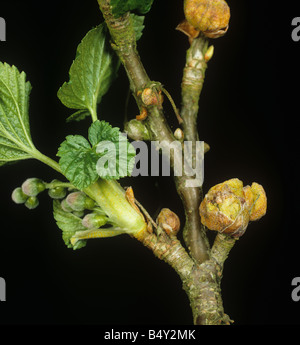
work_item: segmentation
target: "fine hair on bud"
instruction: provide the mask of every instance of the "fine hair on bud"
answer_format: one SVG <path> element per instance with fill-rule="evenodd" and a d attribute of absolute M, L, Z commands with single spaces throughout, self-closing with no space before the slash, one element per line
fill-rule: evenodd
<path fill-rule="evenodd" d="M 34 209 L 38 207 L 39 203 L 39 201 L 37 197 L 33 196 L 31 197 L 30 197 L 26 200 L 25 205 L 28 209 Z"/>
<path fill-rule="evenodd" d="M 22 189 L 23 193 L 29 196 L 33 197 L 37 196 L 40 192 L 44 191 L 46 187 L 44 182 L 40 179 L 36 178 L 28 178 L 22 185 Z"/>
<path fill-rule="evenodd" d="M 95 205 L 94 201 L 90 198 L 84 193 L 79 191 L 75 192 L 73 192 L 68 195 L 66 199 L 67 204 L 75 211 L 82 211 L 86 209 L 92 209 Z"/>
<path fill-rule="evenodd" d="M 21 204 L 25 203 L 28 198 L 28 195 L 24 194 L 21 187 L 18 187 L 14 189 L 11 196 L 13 201 L 17 204 Z"/>

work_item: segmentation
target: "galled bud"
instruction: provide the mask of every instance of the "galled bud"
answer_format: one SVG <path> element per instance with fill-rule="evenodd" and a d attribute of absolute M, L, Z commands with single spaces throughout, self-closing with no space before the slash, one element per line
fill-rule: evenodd
<path fill-rule="evenodd" d="M 222 233 L 229 234 L 235 237 L 239 237 L 243 235 L 248 225 L 249 221 L 255 220 L 261 218 L 266 212 L 266 196 L 263 187 L 254 182 L 251 187 L 247 186 L 243 187 L 243 183 L 238 179 L 231 179 L 215 186 L 210 189 L 201 203 L 199 210 L 202 224 L 204 224 L 208 229 L 218 231 Z"/>
<path fill-rule="evenodd" d="M 125 127 L 125 131 L 128 135 L 128 137 L 132 139 L 137 141 L 142 140 L 150 140 L 150 135 L 147 128 L 146 127 L 143 123 L 135 119 L 132 120 L 126 123 Z"/>
<path fill-rule="evenodd" d="M 230 9 L 227 3 L 223 0 L 184 0 L 184 9 L 186 20 L 194 27 L 202 32 L 206 36 L 210 38 L 217 38 L 223 36 L 227 32 L 229 24 L 230 16 Z"/>
<path fill-rule="evenodd" d="M 222 233 L 233 235 L 236 237 L 240 237 L 245 231 L 248 225 L 250 216 L 248 210 L 245 206 L 245 201 L 243 191 L 243 183 L 238 179 L 231 179 L 212 187 L 205 196 L 201 203 L 199 211 L 200 211 L 201 221 L 208 229 L 218 231 Z"/>
<path fill-rule="evenodd" d="M 18 187 L 14 189 L 11 196 L 13 201 L 17 204 L 21 204 L 25 203 L 28 198 L 28 195 L 24 194 L 21 187 Z"/>
<path fill-rule="evenodd" d="M 253 194 L 253 205 L 250 209 L 250 221 L 260 220 L 259 219 L 266 214 L 267 208 L 267 199 L 266 194 L 263 187 L 255 182 L 253 182 L 251 186 L 251 190 Z"/>
<path fill-rule="evenodd" d="M 99 228 L 107 223 L 107 217 L 103 215 L 101 215 L 96 212 L 93 212 L 86 215 L 85 216 L 82 220 L 82 225 L 87 228 L 90 229 L 95 229 Z"/>
<path fill-rule="evenodd" d="M 34 209 L 39 206 L 39 201 L 37 197 L 33 196 L 31 197 L 29 197 L 26 201 L 24 205 L 29 209 Z"/>
<path fill-rule="evenodd" d="M 22 189 L 23 193 L 29 196 L 33 196 L 31 197 L 37 196 L 40 192 L 44 191 L 46 187 L 44 182 L 40 179 L 36 178 L 28 178 L 22 185 Z"/>
<path fill-rule="evenodd" d="M 160 212 L 158 216 L 156 221 L 159 226 L 170 236 L 176 236 L 180 228 L 180 220 L 178 216 L 168 208 L 163 208 Z"/>
<path fill-rule="evenodd" d="M 66 199 L 66 203 L 70 206 L 73 211 L 82 211 L 86 209 L 93 209 L 95 205 L 95 202 L 84 193 L 77 191 L 79 192 L 74 192 L 69 194 Z"/>

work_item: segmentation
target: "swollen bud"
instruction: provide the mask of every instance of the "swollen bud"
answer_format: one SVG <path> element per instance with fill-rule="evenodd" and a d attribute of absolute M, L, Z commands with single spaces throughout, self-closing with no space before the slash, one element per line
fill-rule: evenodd
<path fill-rule="evenodd" d="M 31 197 L 30 197 L 26 200 L 25 205 L 28 209 L 34 209 L 39 205 L 39 201 L 37 197 L 33 196 Z"/>
<path fill-rule="evenodd" d="M 25 203 L 28 198 L 28 195 L 24 194 L 21 187 L 17 187 L 19 188 L 14 189 L 11 196 L 13 201 L 17 204 L 21 204 Z"/>
<path fill-rule="evenodd" d="M 82 223 L 83 226 L 89 229 L 95 228 L 99 228 L 107 223 L 107 217 L 103 215 L 101 215 L 95 212 L 88 214 L 83 218 Z"/>
<path fill-rule="evenodd" d="M 68 195 L 66 199 L 66 202 L 68 205 L 74 211 L 82 211 L 86 209 L 93 209 L 95 206 L 95 202 L 84 193 L 82 192 L 73 192 Z"/>
<path fill-rule="evenodd" d="M 44 182 L 40 179 L 36 178 L 28 178 L 22 185 L 22 189 L 23 193 L 29 196 L 33 197 L 37 196 L 40 192 L 44 191 L 46 187 Z"/>

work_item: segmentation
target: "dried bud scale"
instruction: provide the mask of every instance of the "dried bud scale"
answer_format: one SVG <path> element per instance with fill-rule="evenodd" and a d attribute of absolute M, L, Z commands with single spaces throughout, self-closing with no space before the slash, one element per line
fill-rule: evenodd
<path fill-rule="evenodd" d="M 163 208 L 160 212 L 158 216 L 156 221 L 159 226 L 170 236 L 176 236 L 178 232 L 180 229 L 180 220 L 178 216 L 168 208 Z"/>

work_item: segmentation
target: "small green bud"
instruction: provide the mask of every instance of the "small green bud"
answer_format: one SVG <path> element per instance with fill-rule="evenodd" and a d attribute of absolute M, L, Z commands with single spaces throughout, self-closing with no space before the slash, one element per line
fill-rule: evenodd
<path fill-rule="evenodd" d="M 17 204 L 21 204 L 25 203 L 28 198 L 28 195 L 24 194 L 21 187 L 18 187 L 13 191 L 11 196 L 13 201 Z"/>
<path fill-rule="evenodd" d="M 40 179 L 36 178 L 28 178 L 22 185 L 22 189 L 23 193 L 29 196 L 33 197 L 37 196 L 40 192 L 44 191 L 46 187 L 44 182 Z"/>
<path fill-rule="evenodd" d="M 95 206 L 95 202 L 84 193 L 82 192 L 73 192 L 68 195 L 66 199 L 67 204 L 71 207 L 73 211 L 82 211 L 86 209 L 93 209 Z"/>
<path fill-rule="evenodd" d="M 135 119 L 132 120 L 126 123 L 125 127 L 125 131 L 131 139 L 136 140 L 150 140 L 150 136 L 149 132 L 147 128 L 142 122 Z"/>
<path fill-rule="evenodd" d="M 48 194 L 51 198 L 56 199 L 62 199 L 66 196 L 67 192 L 66 188 L 62 187 L 54 187 L 56 188 L 52 188 L 48 190 Z"/>
<path fill-rule="evenodd" d="M 83 226 L 89 229 L 95 228 L 99 228 L 107 223 L 107 217 L 103 215 L 98 214 L 97 212 L 93 212 L 93 213 L 88 214 L 83 218 L 82 223 Z"/>
<path fill-rule="evenodd" d="M 33 196 L 30 197 L 26 200 L 25 205 L 28 209 L 34 209 L 39 205 L 39 201 L 37 197 Z"/>
<path fill-rule="evenodd" d="M 61 202 L 61 206 L 63 210 L 63 211 L 68 212 L 72 212 L 73 210 L 68 204 L 66 200 L 67 199 L 63 199 Z"/>

